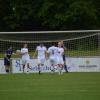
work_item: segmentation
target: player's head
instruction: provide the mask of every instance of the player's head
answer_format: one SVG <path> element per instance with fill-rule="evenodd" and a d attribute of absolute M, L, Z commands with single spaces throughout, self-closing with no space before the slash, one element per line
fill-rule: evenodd
<path fill-rule="evenodd" d="M 60 43 L 61 47 L 64 47 L 64 43 L 61 39 Z"/>
<path fill-rule="evenodd" d="M 45 45 L 42 43 L 39 45 L 42 47 Z"/>
<path fill-rule="evenodd" d="M 52 46 L 57 46 L 57 43 L 56 42 L 52 42 Z"/>
<path fill-rule="evenodd" d="M 64 44 L 62 40 L 60 42 L 62 46 Z"/>
<path fill-rule="evenodd" d="M 22 46 L 25 48 L 27 48 L 27 44 L 26 43 Z"/>
<path fill-rule="evenodd" d="M 63 41 L 61 39 L 60 43 L 63 44 Z"/>
<path fill-rule="evenodd" d="M 62 46 L 61 42 L 58 42 L 58 47 L 62 47 Z"/>
<path fill-rule="evenodd" d="M 12 50 L 12 46 L 11 45 L 8 49 L 8 50 Z"/>

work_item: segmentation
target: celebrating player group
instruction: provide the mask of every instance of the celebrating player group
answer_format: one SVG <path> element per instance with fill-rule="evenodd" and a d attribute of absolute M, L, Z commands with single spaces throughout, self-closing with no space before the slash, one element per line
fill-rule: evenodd
<path fill-rule="evenodd" d="M 61 41 L 59 42 L 56 44 L 57 43 L 52 43 L 51 48 L 50 46 L 47 50 L 46 46 L 45 46 L 42 44 L 41 43 L 38 47 L 37 45 L 34 55 L 33 56 L 34 59 L 36 56 L 37 60 L 38 70 L 39 74 L 41 74 L 43 66 L 44 66 L 45 61 L 49 60 L 51 68 L 51 73 L 54 73 L 55 72 L 55 68 L 57 68 L 59 74 L 63 74 L 63 71 L 62 71 L 64 67 L 64 61 L 63 57 L 64 55 L 64 51 L 63 42 Z M 27 44 L 24 44 L 23 49 L 22 47 L 20 52 L 19 50 L 16 51 L 18 55 L 19 53 L 22 57 L 23 72 L 25 72 L 25 68 L 26 69 L 28 73 L 30 68 L 31 70 L 30 65 L 30 57 L 28 52 L 28 48 Z"/>

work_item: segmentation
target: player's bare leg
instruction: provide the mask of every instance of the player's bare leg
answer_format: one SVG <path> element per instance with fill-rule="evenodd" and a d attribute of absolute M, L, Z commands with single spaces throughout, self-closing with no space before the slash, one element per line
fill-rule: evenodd
<path fill-rule="evenodd" d="M 54 64 L 51 64 L 51 73 L 54 73 Z"/>
<path fill-rule="evenodd" d="M 58 63 L 58 73 L 60 76 L 61 72 L 60 63 L 59 65 Z"/>
<path fill-rule="evenodd" d="M 9 72 L 12 73 L 12 68 L 10 64 L 9 68 Z"/>
<path fill-rule="evenodd" d="M 42 64 L 38 64 L 38 72 L 40 75 L 41 71 L 41 67 L 40 69 L 41 65 Z"/>
<path fill-rule="evenodd" d="M 64 66 L 65 65 L 61 64 L 61 74 L 63 74 L 63 70 Z"/>
<path fill-rule="evenodd" d="M 68 71 L 66 61 L 64 61 L 64 68 L 66 73 L 68 73 Z"/>
<path fill-rule="evenodd" d="M 27 71 L 28 73 L 30 68 L 31 69 L 29 65 L 29 63 L 27 63 Z"/>
<path fill-rule="evenodd" d="M 58 71 L 59 75 L 63 74 L 63 65 L 62 64 L 58 64 Z"/>
<path fill-rule="evenodd" d="M 25 65 L 23 65 L 23 74 L 25 71 Z"/>
<path fill-rule="evenodd" d="M 5 69 L 6 73 L 9 73 L 9 66 L 5 66 Z"/>

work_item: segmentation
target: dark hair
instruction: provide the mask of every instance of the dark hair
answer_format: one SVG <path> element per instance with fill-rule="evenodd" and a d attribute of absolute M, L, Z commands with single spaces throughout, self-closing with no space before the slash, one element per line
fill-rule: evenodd
<path fill-rule="evenodd" d="M 27 43 L 23 43 L 23 45 L 27 45 L 25 44 L 29 45 Z"/>
<path fill-rule="evenodd" d="M 57 46 L 57 42 L 52 42 L 53 47 L 54 46 Z"/>
<path fill-rule="evenodd" d="M 12 45 L 11 47 L 10 45 L 8 49 L 12 49 Z"/>
<path fill-rule="evenodd" d="M 45 44 L 41 43 L 40 42 L 40 46 L 43 46 Z"/>

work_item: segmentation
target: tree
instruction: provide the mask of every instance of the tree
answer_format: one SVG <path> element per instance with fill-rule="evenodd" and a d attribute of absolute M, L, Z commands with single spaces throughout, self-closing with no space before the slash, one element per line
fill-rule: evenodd
<path fill-rule="evenodd" d="M 0 0 L 0 31 L 8 29 L 6 27 L 6 23 L 4 19 L 4 17 L 9 15 L 10 11 L 10 0 Z M 8 27 L 9 29 L 9 26 Z"/>
<path fill-rule="evenodd" d="M 0 30 L 16 31 L 35 30 L 67 30 L 84 29 L 98 29 L 100 26 L 100 17 L 99 19 L 100 14 L 99 13 L 100 9 L 98 3 L 99 1 L 95 2 L 95 0 L 74 0 L 4 0 L 6 1 L 1 1 L 0 6 L 1 8 L 0 13 L 2 17 L 0 23 L 2 27 L 0 27 L 1 28 Z"/>

